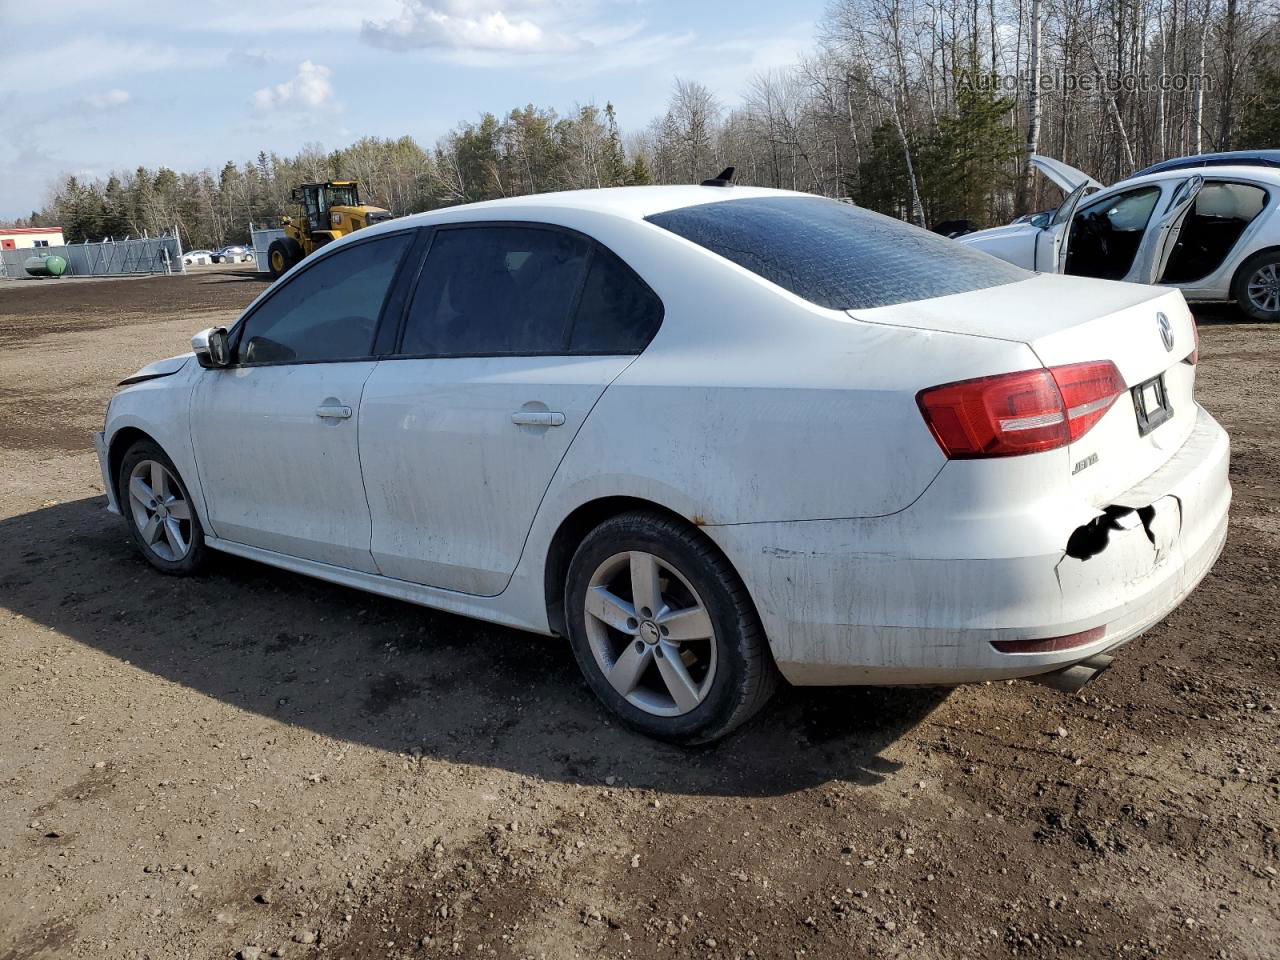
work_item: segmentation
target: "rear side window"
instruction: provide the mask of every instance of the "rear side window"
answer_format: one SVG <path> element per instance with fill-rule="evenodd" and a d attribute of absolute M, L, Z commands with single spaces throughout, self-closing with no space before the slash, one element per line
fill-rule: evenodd
<path fill-rule="evenodd" d="M 370 356 L 378 320 L 401 258 L 412 241 L 411 233 L 399 233 L 347 246 L 328 255 L 288 279 L 243 322 L 238 339 L 238 362 L 247 364 L 258 363 L 316 362 L 363 358 Z"/>
<path fill-rule="evenodd" d="M 817 197 L 755 197 L 701 204 L 651 215 L 646 220 L 706 248 L 819 306 L 836 309 L 866 309 L 983 289 L 1027 279 L 1033 274 L 967 246 L 894 219 L 848 204 Z"/>
<path fill-rule="evenodd" d="M 602 247 L 596 245 L 573 325 L 568 352 L 578 354 L 639 354 L 658 330 L 663 314 L 661 300 L 617 256 Z"/>
<path fill-rule="evenodd" d="M 586 275 L 591 244 L 585 237 L 559 230 L 505 226 L 441 229 L 432 241 L 406 323 L 401 349 L 401 354 L 439 356 L 563 354 L 569 320 Z"/>

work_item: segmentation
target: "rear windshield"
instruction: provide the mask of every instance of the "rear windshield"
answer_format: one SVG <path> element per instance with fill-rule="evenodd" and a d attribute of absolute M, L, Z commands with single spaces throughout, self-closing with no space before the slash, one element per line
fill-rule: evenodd
<path fill-rule="evenodd" d="M 757 197 L 702 204 L 651 215 L 646 220 L 706 248 L 819 306 L 837 309 L 867 309 L 983 289 L 1027 279 L 1033 274 L 959 243 L 895 219 L 848 204 L 818 197 Z"/>

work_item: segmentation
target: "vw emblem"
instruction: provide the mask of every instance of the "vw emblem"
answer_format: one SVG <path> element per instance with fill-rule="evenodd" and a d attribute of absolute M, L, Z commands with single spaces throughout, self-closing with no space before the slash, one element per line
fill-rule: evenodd
<path fill-rule="evenodd" d="M 1162 312 L 1157 312 L 1157 323 L 1162 341 L 1166 351 L 1172 352 L 1174 345 L 1174 336 L 1171 324 L 1167 316 Z"/>

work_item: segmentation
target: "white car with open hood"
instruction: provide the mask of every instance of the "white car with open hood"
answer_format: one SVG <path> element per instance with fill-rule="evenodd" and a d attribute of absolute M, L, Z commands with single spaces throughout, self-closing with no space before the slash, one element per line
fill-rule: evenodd
<path fill-rule="evenodd" d="M 956 240 L 1030 270 L 1177 287 L 1189 301 L 1234 301 L 1252 319 L 1280 321 L 1280 169 L 1255 165 L 1171 169 L 1127 179 L 1107 188 L 1080 171 L 1050 157 L 1034 156 L 1031 162 L 1068 195 L 1059 208 L 1026 221 L 966 234 Z"/>
<path fill-rule="evenodd" d="M 264 292 L 231 327 L 197 334 L 193 354 L 144 367 L 112 399 L 97 447 L 111 509 L 122 512 L 144 557 L 161 572 L 193 573 L 213 549 L 384 595 L 567 639 L 593 692 L 628 723 L 656 737 L 692 743 L 721 736 L 759 709 L 780 677 L 796 684 L 946 684 L 1030 676 L 1072 690 L 1110 662 L 1107 653 L 1149 628 L 1182 601 L 1216 561 L 1228 526 L 1228 436 L 1194 398 L 1198 335 L 1179 291 L 1033 273 L 892 219 L 816 196 L 726 185 L 721 177 L 707 185 L 611 189 L 521 197 L 440 210 L 374 226 L 319 249 Z"/>

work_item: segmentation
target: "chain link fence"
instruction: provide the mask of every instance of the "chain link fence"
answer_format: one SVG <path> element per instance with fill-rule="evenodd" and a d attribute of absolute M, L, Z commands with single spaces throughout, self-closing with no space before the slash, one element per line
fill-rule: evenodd
<path fill-rule="evenodd" d="M 59 256 L 67 262 L 66 276 L 99 276 L 184 273 L 181 241 L 175 236 L 165 235 L 129 240 L 75 243 L 65 245 L 0 251 L 0 277 L 17 278 L 28 277 L 24 264 L 32 257 Z"/>

